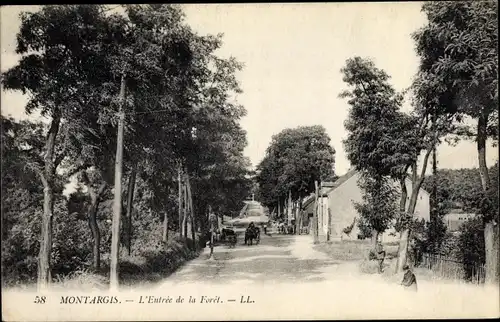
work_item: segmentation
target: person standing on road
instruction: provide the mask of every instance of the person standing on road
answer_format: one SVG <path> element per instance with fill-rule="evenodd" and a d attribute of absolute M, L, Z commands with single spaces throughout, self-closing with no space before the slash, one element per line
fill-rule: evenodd
<path fill-rule="evenodd" d="M 209 207 L 209 214 L 208 219 L 210 238 L 210 257 L 212 256 L 213 252 L 214 243 L 215 235 L 219 228 L 218 225 L 218 219 L 215 213 L 213 212 L 211 207 Z"/>
<path fill-rule="evenodd" d="M 417 283 L 415 274 L 411 271 L 408 265 L 404 265 L 403 267 L 404 275 L 401 285 L 403 285 L 405 289 L 413 291 L 417 291 Z"/>

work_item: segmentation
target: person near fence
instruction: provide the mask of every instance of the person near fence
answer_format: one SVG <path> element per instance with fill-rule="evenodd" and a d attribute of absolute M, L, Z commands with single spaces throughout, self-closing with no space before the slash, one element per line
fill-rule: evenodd
<path fill-rule="evenodd" d="M 411 270 L 408 265 L 404 265 L 403 268 L 404 275 L 402 280 L 401 285 L 403 285 L 405 289 L 415 291 L 417 291 L 417 282 L 415 274 Z"/>
<path fill-rule="evenodd" d="M 377 243 L 376 252 L 376 258 L 378 262 L 378 269 L 379 273 L 382 273 L 383 271 L 383 263 L 385 259 L 386 255 L 386 253 L 383 248 L 381 244 L 382 243 Z"/>

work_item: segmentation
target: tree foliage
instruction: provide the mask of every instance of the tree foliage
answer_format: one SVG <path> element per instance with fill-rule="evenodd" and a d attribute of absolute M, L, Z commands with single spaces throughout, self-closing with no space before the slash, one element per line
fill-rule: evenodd
<path fill-rule="evenodd" d="M 240 118 L 245 115 L 245 109 L 232 98 L 241 91 L 235 73 L 243 66 L 232 57 L 227 59 L 218 57 L 215 52 L 222 46 L 222 35 L 199 36 L 184 22 L 184 14 L 178 5 L 124 5 L 124 13 L 114 13 L 101 5 L 79 5 L 45 6 L 38 12 L 22 14 L 16 52 L 22 56 L 20 62 L 1 76 L 5 90 L 17 90 L 29 95 L 27 114 L 37 110 L 50 121 L 48 125 L 2 119 L 2 144 L 3 165 L 12 171 L 2 176 L 7 185 L 2 186 L 5 198 L 6 224 L 1 226 L 7 241 L 21 241 L 13 231 L 27 231 L 23 238 L 33 241 L 22 250 L 31 256 L 40 248 L 37 241 L 40 233 L 44 251 L 40 250 L 39 259 L 53 259 L 42 267 L 47 273 L 43 279 L 48 280 L 51 273 L 64 273 L 90 265 L 90 253 L 109 252 L 112 187 L 120 79 L 125 78 L 126 96 L 124 108 L 126 117 L 124 159 L 126 180 L 132 176 L 132 169 L 137 169 L 136 193 L 132 206 L 133 245 L 136 250 L 153 241 L 165 212 L 170 216 L 169 227 L 175 229 L 177 216 L 172 216 L 178 209 L 176 175 L 180 165 L 192 179 L 196 219 L 202 224 L 208 204 L 225 214 L 234 214 L 249 194 L 251 182 L 248 178 L 249 160 L 242 155 L 247 142 L 246 134 L 239 125 Z M 66 180 L 76 175 L 78 189 L 66 200 L 61 193 Z M 14 214 L 28 212 L 41 214 L 43 200 L 50 201 L 40 217 L 36 215 L 28 220 L 16 219 Z M 71 243 L 65 244 L 58 241 L 66 233 Z M 43 187 L 49 187 L 51 193 L 43 195 Z M 34 174 L 42 180 L 33 183 Z M 94 251 L 87 240 L 94 240 Z M 12 264 L 22 270 L 18 260 Z M 94 237 L 90 239 L 89 223 Z M 55 214 L 52 222 L 50 212 Z"/>
<path fill-rule="evenodd" d="M 417 52 L 421 59 L 420 70 L 428 78 L 432 77 L 436 89 L 442 95 L 432 95 L 431 99 L 439 101 L 444 112 L 468 115 L 476 119 L 481 115 L 485 115 L 489 120 L 488 133 L 498 139 L 498 126 L 492 123 L 497 114 L 496 103 L 498 99 L 498 26 L 497 1 L 462 1 L 460 2 L 430 2 L 423 5 L 422 10 L 428 17 L 429 23 L 420 30 L 414 34 Z"/>
<path fill-rule="evenodd" d="M 398 192 L 390 178 L 386 177 L 375 179 L 367 173 L 362 173 L 358 181 L 358 185 L 362 191 L 362 203 L 354 203 L 354 206 L 359 215 L 359 219 L 358 224 L 363 236 L 368 237 L 372 237 L 373 230 L 380 234 L 390 227 L 390 225 L 399 212 L 397 201 L 398 199 Z"/>
<path fill-rule="evenodd" d="M 335 151 L 330 144 L 330 139 L 325 130 L 322 126 L 304 126 L 293 129 L 286 129 L 273 137 L 264 158 L 257 167 L 258 174 L 256 178 L 259 185 L 261 196 L 265 198 L 262 202 L 271 209 L 275 207 L 277 203 L 282 203 L 288 196 L 289 191 L 291 192 L 292 200 L 296 201 L 314 191 L 314 182 L 331 180 L 334 175 L 334 165 Z"/>
<path fill-rule="evenodd" d="M 342 92 L 339 97 L 348 98 L 348 103 L 351 107 L 344 127 L 348 132 L 348 136 L 343 142 L 348 159 L 353 166 L 360 170 L 366 171 L 373 176 L 384 176 L 391 175 L 401 164 L 415 161 L 415 151 L 419 146 L 413 137 L 409 135 L 415 124 L 415 120 L 399 112 L 403 97 L 395 91 L 388 81 L 390 77 L 385 71 L 378 69 L 372 61 L 358 56 L 347 60 L 341 71 L 344 75 L 343 80 L 351 89 Z"/>
<path fill-rule="evenodd" d="M 494 202 L 489 196 L 498 192 L 491 192 L 491 181 L 486 162 L 486 144 L 488 137 L 498 142 L 498 111 L 497 107 L 498 95 L 498 3 L 494 1 L 472 1 L 450 2 L 426 2 L 422 8 L 428 19 L 428 23 L 414 34 L 417 52 L 421 59 L 418 79 L 422 80 L 418 97 L 436 114 L 446 115 L 449 119 L 459 119 L 465 115 L 477 120 L 477 128 L 464 127 L 466 136 L 475 138 L 477 145 L 479 168 L 482 192 L 479 198 L 481 211 L 485 225 L 484 233 L 486 252 L 486 281 L 496 283 L 500 275 L 500 267 L 498 257 L 499 238 L 498 229 L 498 210 L 492 206 Z"/>

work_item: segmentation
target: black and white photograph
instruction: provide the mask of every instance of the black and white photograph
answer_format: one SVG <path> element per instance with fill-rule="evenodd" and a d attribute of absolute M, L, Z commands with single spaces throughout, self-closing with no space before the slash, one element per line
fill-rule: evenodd
<path fill-rule="evenodd" d="M 279 3 L 2 5 L 0 9 L 1 93 L 1 219 L 2 321 L 180 321 L 500 318 L 498 54 L 498 1 L 471 1 Z"/>

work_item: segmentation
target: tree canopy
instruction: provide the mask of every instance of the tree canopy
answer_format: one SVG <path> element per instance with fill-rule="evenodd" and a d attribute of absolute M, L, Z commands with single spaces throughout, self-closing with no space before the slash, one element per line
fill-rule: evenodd
<path fill-rule="evenodd" d="M 285 200 L 290 192 L 293 200 L 298 200 L 314 191 L 315 182 L 332 180 L 334 175 L 335 150 L 330 144 L 330 139 L 323 126 L 303 126 L 293 129 L 286 129 L 273 137 L 264 157 L 257 167 L 258 174 L 256 178 L 260 188 L 260 195 L 265 198 L 263 201 L 265 205 L 272 209 L 279 203 Z"/>
<path fill-rule="evenodd" d="M 22 13 L 16 51 L 21 57 L 20 62 L 2 75 L 2 87 L 29 95 L 26 113 L 38 111 L 49 120 L 47 125 L 2 118 L 2 139 L 9 143 L 2 152 L 2 165 L 13 171 L 4 178 L 10 193 L 26 195 L 21 199 L 11 198 L 5 205 L 12 214 L 24 206 L 43 215 L 29 219 L 38 226 L 28 255 L 38 251 L 39 283 L 44 284 L 50 281 L 51 272 L 59 273 L 54 253 L 59 250 L 61 233 L 89 235 L 86 222 L 90 223 L 94 250 L 81 253 L 79 267 L 86 267 L 91 253 L 97 254 L 109 251 L 109 223 L 113 185 L 113 171 L 117 140 L 117 114 L 120 98 L 120 84 L 124 84 L 125 139 L 124 150 L 125 179 L 130 180 L 137 175 L 136 183 L 123 188 L 137 193 L 126 201 L 132 203 L 132 211 L 135 249 L 140 245 L 151 247 L 158 241 L 151 241 L 151 232 L 161 225 L 162 214 L 167 213 L 169 229 L 180 226 L 174 213 L 180 208 L 177 198 L 177 173 L 179 169 L 191 178 L 195 223 L 203 226 L 208 205 L 224 214 L 235 214 L 252 188 L 248 177 L 250 162 L 242 153 L 248 141 L 238 121 L 247 111 L 232 98 L 241 91 L 235 73 L 243 66 L 234 58 L 220 58 L 215 53 L 222 45 L 222 35 L 199 35 L 186 24 L 179 5 L 123 5 L 123 12 L 114 12 L 104 5 L 59 5 L 43 6 L 38 12 Z M 61 194 L 64 184 L 71 176 L 77 180 L 77 190 L 66 200 Z M 14 249 L 21 240 L 5 234 L 9 249 Z M 2 228 L 8 230 L 28 224 L 12 218 L 13 223 Z M 17 178 L 27 178 L 33 171 L 40 181 L 16 182 Z M 66 256 L 81 251 L 70 247 L 64 250 Z M 41 244 L 37 245 L 37 234 L 41 234 Z M 69 231 L 68 225 L 79 229 Z M 81 243 L 82 247 L 88 247 L 90 243 Z"/>

